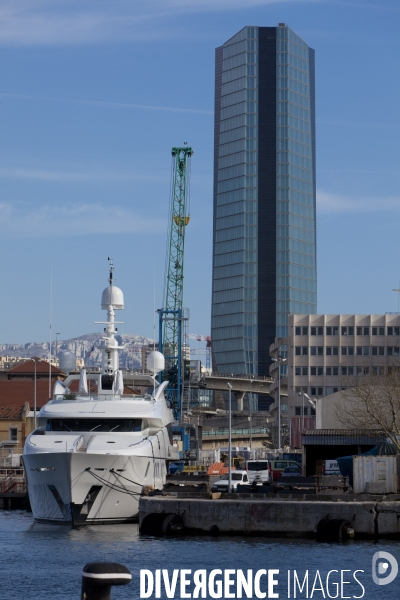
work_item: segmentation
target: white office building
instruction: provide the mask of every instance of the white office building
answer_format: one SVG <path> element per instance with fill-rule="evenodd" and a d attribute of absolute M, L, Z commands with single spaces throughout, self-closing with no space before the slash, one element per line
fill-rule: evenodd
<path fill-rule="evenodd" d="M 312 399 L 328 396 L 339 391 L 345 387 L 347 378 L 371 372 L 383 372 L 386 367 L 400 363 L 400 313 L 388 313 L 383 315 L 334 315 L 322 314 L 312 315 L 290 314 L 288 318 L 288 336 L 276 339 L 270 347 L 270 356 L 274 358 L 283 357 L 280 363 L 281 407 L 282 423 L 288 423 L 292 432 L 292 442 L 296 432 L 302 428 L 312 428 L 315 411 L 306 396 Z M 274 379 L 274 384 L 271 388 L 271 394 L 274 398 L 274 404 L 269 408 L 272 414 L 277 414 L 278 398 L 278 362 L 273 362 L 270 368 L 270 374 Z"/>

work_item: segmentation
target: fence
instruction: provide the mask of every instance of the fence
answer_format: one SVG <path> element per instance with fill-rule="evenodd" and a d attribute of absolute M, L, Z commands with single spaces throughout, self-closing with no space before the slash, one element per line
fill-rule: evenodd
<path fill-rule="evenodd" d="M 21 464 L 21 457 L 23 452 L 22 448 L 15 447 L 9 448 L 11 447 L 0 447 L 0 467 L 19 467 Z"/>

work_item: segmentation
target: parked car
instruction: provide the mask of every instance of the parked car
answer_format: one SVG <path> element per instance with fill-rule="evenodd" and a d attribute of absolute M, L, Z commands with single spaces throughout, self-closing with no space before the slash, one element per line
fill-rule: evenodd
<path fill-rule="evenodd" d="M 248 478 L 251 484 L 255 480 L 260 483 L 267 483 L 271 481 L 271 464 L 269 460 L 248 460 L 247 463 L 247 468 Z"/>
<path fill-rule="evenodd" d="M 247 471 L 243 470 L 236 470 L 231 472 L 232 487 L 232 491 L 236 491 L 238 485 L 250 485 Z M 213 492 L 227 492 L 229 484 L 229 474 L 226 474 L 219 480 L 212 485 L 211 490 Z"/>
<path fill-rule="evenodd" d="M 280 475 L 283 477 L 297 477 L 302 476 L 302 469 L 298 466 L 288 466 L 282 471 Z"/>
<path fill-rule="evenodd" d="M 298 463 L 294 461 L 290 460 L 281 460 L 277 459 L 279 460 L 274 460 L 270 461 L 271 465 L 272 479 L 275 480 L 279 477 L 280 477 L 283 471 L 286 467 L 294 466 L 300 468 L 301 470 L 301 465 Z"/>

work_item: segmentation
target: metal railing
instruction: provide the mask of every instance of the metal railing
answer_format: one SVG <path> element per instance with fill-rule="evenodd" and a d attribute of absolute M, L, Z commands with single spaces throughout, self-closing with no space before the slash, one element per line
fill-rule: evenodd
<path fill-rule="evenodd" d="M 221 429 L 219 430 L 212 430 L 204 431 L 203 429 L 202 435 L 203 437 L 212 436 L 229 436 L 229 429 Z M 250 436 L 250 429 L 236 429 L 232 431 L 232 435 L 245 435 Z M 265 434 L 269 433 L 269 428 L 262 427 L 264 428 L 252 428 L 252 434 Z"/>
<path fill-rule="evenodd" d="M 245 379 L 249 381 L 271 381 L 272 377 L 254 375 L 242 374 L 228 374 L 216 372 L 212 372 L 211 375 L 213 377 L 229 378 L 240 379 Z"/>
<path fill-rule="evenodd" d="M 11 493 L 26 494 L 27 488 L 25 477 L 23 469 L 0 469 L 0 494 L 9 494 Z"/>

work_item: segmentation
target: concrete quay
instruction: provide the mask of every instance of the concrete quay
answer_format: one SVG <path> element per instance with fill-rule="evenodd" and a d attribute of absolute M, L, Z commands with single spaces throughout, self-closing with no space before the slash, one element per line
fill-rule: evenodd
<path fill-rule="evenodd" d="M 172 533 L 179 530 L 188 533 L 273 536 L 292 537 L 316 537 L 318 524 L 327 519 L 348 524 L 354 531 L 355 537 L 400 537 L 400 501 L 380 500 L 338 500 L 334 501 L 318 500 L 258 499 L 254 497 L 238 498 L 236 493 L 230 498 L 221 498 L 217 499 L 165 497 L 155 496 L 151 497 L 141 496 L 139 504 L 139 528 L 142 533 L 156 535 Z"/>

